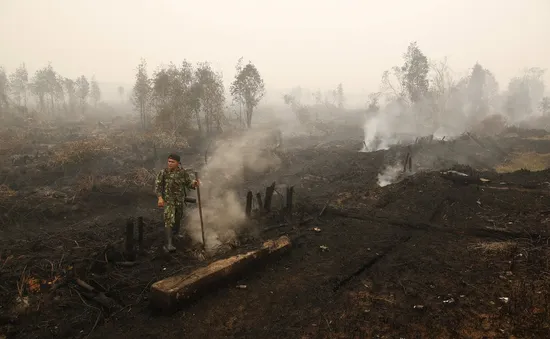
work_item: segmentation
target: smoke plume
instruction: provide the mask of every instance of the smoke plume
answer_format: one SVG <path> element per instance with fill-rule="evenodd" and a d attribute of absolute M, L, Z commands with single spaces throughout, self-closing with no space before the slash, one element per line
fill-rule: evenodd
<path fill-rule="evenodd" d="M 392 165 L 386 166 L 384 170 L 379 174 L 378 175 L 378 185 L 382 187 L 389 185 L 397 181 L 399 178 L 403 173 L 403 166 L 398 164 L 396 165 Z"/>
<path fill-rule="evenodd" d="M 243 202 L 238 193 L 243 181 L 243 165 L 245 161 L 252 172 L 264 172 L 269 169 L 276 169 L 280 164 L 280 159 L 265 151 L 272 143 L 270 131 L 258 129 L 248 131 L 229 140 L 224 140 L 214 147 L 214 151 L 206 164 L 200 171 L 202 209 L 204 223 L 206 251 L 215 251 L 222 244 L 235 243 L 240 230 L 245 224 L 246 220 Z M 187 228 L 193 241 L 201 244 L 202 238 L 199 213 L 193 213 L 190 217 Z"/>

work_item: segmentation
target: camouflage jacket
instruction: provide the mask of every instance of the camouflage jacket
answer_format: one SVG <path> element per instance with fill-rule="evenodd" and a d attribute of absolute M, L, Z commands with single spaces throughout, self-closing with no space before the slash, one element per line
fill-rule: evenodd
<path fill-rule="evenodd" d="M 155 192 L 159 198 L 161 195 L 167 204 L 183 204 L 187 189 L 195 189 L 192 185 L 192 181 L 187 171 L 183 169 L 179 168 L 171 172 L 170 170 L 164 169 L 158 173 L 155 183 Z"/>

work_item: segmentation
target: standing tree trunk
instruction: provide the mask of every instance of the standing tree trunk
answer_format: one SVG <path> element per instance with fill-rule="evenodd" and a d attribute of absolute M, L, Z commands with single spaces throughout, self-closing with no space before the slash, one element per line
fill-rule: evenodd
<path fill-rule="evenodd" d="M 246 119 L 247 127 L 250 128 L 251 128 L 252 117 L 253 111 L 253 107 L 251 105 L 247 105 L 246 110 Z"/>
<path fill-rule="evenodd" d="M 202 134 L 202 127 L 200 117 L 200 109 L 195 109 L 195 114 L 197 125 L 197 129 L 198 127 L 199 134 Z"/>

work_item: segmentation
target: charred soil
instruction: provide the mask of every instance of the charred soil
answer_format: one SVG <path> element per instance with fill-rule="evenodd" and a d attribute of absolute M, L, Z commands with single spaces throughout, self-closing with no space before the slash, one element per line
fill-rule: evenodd
<path fill-rule="evenodd" d="M 451 141 L 423 140 L 413 145 L 368 153 L 362 152 L 361 131 L 348 128 L 335 129 L 329 137 L 285 139 L 286 147 L 270 155 L 281 158 L 280 166 L 241 183 L 243 200 L 248 189 L 258 193 L 273 182 L 295 186 L 295 205 L 292 219 L 273 213 L 247 224 L 237 241 L 205 259 L 199 247 L 186 238 L 176 242 L 177 251 L 169 256 L 163 253 L 161 214 L 151 193 L 154 175 L 164 156 L 158 147 L 151 147 L 147 140 L 123 129 L 106 135 L 77 125 L 69 133 L 53 129 L 29 131 L 26 139 L 3 149 L 0 182 L 0 338 L 95 338 L 136 337 L 195 338 L 377 338 L 471 338 L 548 337 L 550 333 L 550 246 L 550 170 L 530 171 L 548 167 L 546 153 L 550 153 L 550 138 L 539 131 L 509 130 L 496 137 L 466 135 Z M 147 306 L 150 284 L 168 276 L 189 272 L 218 258 L 259 246 L 264 240 L 288 234 L 294 242 L 290 253 L 208 294 L 169 317 L 157 315 Z M 134 261 L 124 250 L 124 231 L 128 218 L 143 217 L 144 241 Z M 379 175 L 391 167 L 401 168 L 385 187 L 379 187 Z M 199 169 L 205 158 L 202 152 L 186 156 L 187 167 Z M 412 167 L 403 166 L 408 153 Z"/>

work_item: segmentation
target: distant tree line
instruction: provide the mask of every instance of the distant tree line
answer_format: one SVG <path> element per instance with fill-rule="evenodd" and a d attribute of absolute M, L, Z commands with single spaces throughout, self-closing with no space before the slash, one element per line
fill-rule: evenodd
<path fill-rule="evenodd" d="M 401 112 L 405 116 L 412 116 L 418 125 L 430 125 L 432 130 L 461 119 L 473 122 L 482 120 L 492 114 L 501 114 L 513 122 L 536 114 L 550 116 L 550 98 L 544 96 L 545 85 L 543 79 L 546 70 L 534 67 L 527 69 L 519 76 L 512 78 L 504 91 L 500 91 L 498 82 L 492 72 L 478 63 L 471 68 L 466 76 L 456 78 L 446 59 L 439 61 L 430 61 L 415 42 L 411 42 L 403 56 L 403 64 L 392 68 L 382 74 L 380 91 L 368 95 L 366 113 L 375 114 L 380 111 L 382 106 L 387 109 Z M 343 85 L 339 84 L 335 89 L 324 94 L 319 90 L 311 93 L 311 101 L 299 85 L 282 97 L 296 115 L 300 122 L 307 123 L 320 111 L 338 112 L 344 109 L 345 101 Z"/>
<path fill-rule="evenodd" d="M 550 115 L 550 98 L 544 96 L 545 86 L 543 79 L 546 70 L 534 67 L 526 69 L 520 76 L 512 78 L 503 92 L 492 72 L 477 62 L 464 77 L 456 77 L 445 59 L 441 61 L 430 61 L 415 42 L 411 42 L 403 56 L 403 64 L 384 72 L 382 76 L 380 91 L 371 93 L 368 97 L 366 113 L 374 114 L 383 109 L 404 112 L 418 124 L 436 129 L 445 125 L 456 123 L 457 119 L 479 121 L 492 114 L 501 114 L 513 122 L 534 114 Z M 193 128 L 205 134 L 220 131 L 228 118 L 226 114 L 227 93 L 231 95 L 233 105 L 239 108 L 237 116 L 242 126 L 251 127 L 254 111 L 266 93 L 264 82 L 256 66 L 251 61 L 244 65 L 242 57 L 236 64 L 236 74 L 229 88 L 225 89 L 222 74 L 214 70 L 209 62 L 201 62 L 194 65 L 185 60 L 180 64 L 160 65 L 149 77 L 146 60 L 141 60 L 136 70 L 135 83 L 129 95 L 135 110 L 139 114 L 143 129 L 154 125 L 167 130 L 176 131 Z M 13 73 L 9 74 L 0 66 L 0 113 L 10 111 L 28 112 L 29 106 L 44 115 L 85 113 L 88 107 L 96 107 L 101 100 L 101 91 L 94 76 L 88 78 L 82 75 L 74 79 L 63 77 L 49 64 L 29 76 L 25 64 L 21 64 Z M 311 94 L 314 105 L 303 104 L 304 91 L 298 86 L 283 97 L 284 102 L 290 106 L 300 122 L 305 123 L 312 119 L 312 112 L 318 113 L 321 108 L 333 114 L 345 110 L 345 97 L 343 84 L 339 83 L 332 91 L 323 94 L 318 90 Z M 122 103 L 125 97 L 125 90 L 121 85 L 117 90 Z"/>
<path fill-rule="evenodd" d="M 446 60 L 431 63 L 415 42 L 411 42 L 403 56 L 404 61 L 403 65 L 394 67 L 390 70 L 383 73 L 381 91 L 372 95 L 368 103 L 369 109 L 374 112 L 380 110 L 379 99 L 384 98 L 387 105 L 397 106 L 415 115 L 416 121 L 420 123 L 430 123 L 436 129 L 446 124 L 450 124 L 457 121 L 458 117 L 474 122 L 482 120 L 490 115 L 499 114 L 506 117 L 512 122 L 516 122 L 524 118 L 534 115 L 550 115 L 550 99 L 544 96 L 545 85 L 543 79 L 545 70 L 535 67 L 526 69 L 520 76 L 512 78 L 504 91 L 500 92 L 498 83 L 492 72 L 478 63 L 471 68 L 466 76 L 456 79 Z"/>
<path fill-rule="evenodd" d="M 131 99 L 135 109 L 139 113 L 143 128 L 149 128 L 152 124 L 174 132 L 194 127 L 200 132 L 208 134 L 221 131 L 226 119 L 226 90 L 224 86 L 222 74 L 213 70 L 209 62 L 201 62 L 194 65 L 184 60 L 179 66 L 172 63 L 158 67 L 149 77 L 146 60 L 142 60 L 137 69 Z M 253 112 L 265 94 L 265 85 L 256 66 L 251 61 L 244 66 L 241 58 L 237 64 L 235 77 L 229 89 L 234 102 L 244 110 L 245 116 L 241 118 L 241 122 L 249 128 L 252 123 Z"/>
<path fill-rule="evenodd" d="M 49 64 L 38 70 L 30 77 L 24 62 L 12 74 L 7 74 L 4 68 L 0 66 L 0 114 L 14 108 L 19 112 L 28 113 L 31 102 L 38 113 L 53 116 L 59 113 L 74 114 L 79 112 L 84 113 L 88 105 L 97 106 L 101 99 L 101 91 L 94 75 L 90 81 L 83 74 L 75 79 L 65 77 L 54 70 L 53 66 Z"/>

